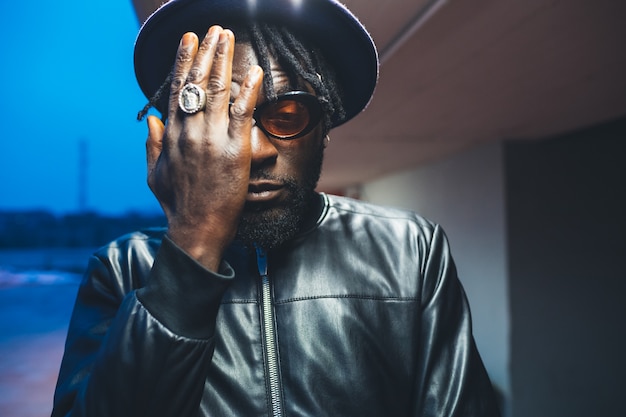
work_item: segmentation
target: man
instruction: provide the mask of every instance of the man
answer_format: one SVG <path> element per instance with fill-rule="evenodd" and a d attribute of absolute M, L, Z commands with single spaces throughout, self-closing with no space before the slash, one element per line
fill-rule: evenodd
<path fill-rule="evenodd" d="M 125 236 L 98 251 L 91 260 L 77 298 L 55 396 L 54 416 L 497 416 L 490 383 L 473 342 L 469 312 L 442 229 L 412 213 L 388 209 L 315 192 L 329 130 L 355 116 L 367 105 L 376 84 L 378 64 L 371 38 L 351 13 L 334 0 L 171 0 L 154 13 L 142 27 L 135 46 L 136 76 L 150 103 L 162 112 L 163 118 L 148 117 L 148 182 L 168 218 L 168 230 L 150 230 Z"/>

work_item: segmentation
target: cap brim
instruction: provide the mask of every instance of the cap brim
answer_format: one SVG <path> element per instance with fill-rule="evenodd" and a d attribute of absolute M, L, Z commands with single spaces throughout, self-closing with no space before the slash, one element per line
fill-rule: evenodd
<path fill-rule="evenodd" d="M 278 23 L 287 27 L 295 34 L 318 48 L 334 71 L 341 88 L 346 116 L 343 121 L 334 120 L 332 125 L 336 126 L 354 117 L 366 107 L 370 100 L 377 82 L 378 74 L 378 56 L 372 39 L 360 22 L 341 4 L 333 0 L 173 0 L 163 5 L 145 21 L 136 39 L 134 56 L 135 72 L 140 88 L 148 98 L 152 97 L 168 75 L 174 62 L 177 48 L 183 34 L 192 31 L 202 37 L 211 25 L 244 20 L 250 20 Z"/>

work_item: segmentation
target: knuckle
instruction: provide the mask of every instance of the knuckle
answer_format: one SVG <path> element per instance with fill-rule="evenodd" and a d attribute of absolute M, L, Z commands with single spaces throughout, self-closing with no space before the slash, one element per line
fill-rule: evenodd
<path fill-rule="evenodd" d="M 203 79 L 204 75 L 204 71 L 200 68 L 195 67 L 190 70 L 190 71 L 186 79 L 190 82 L 197 82 Z"/>
<path fill-rule="evenodd" d="M 177 150 L 183 158 L 190 155 L 197 155 L 199 152 L 201 141 L 197 138 L 202 136 L 195 135 L 191 132 L 179 139 L 177 146 Z"/>
<path fill-rule="evenodd" d="M 224 81 L 221 77 L 216 75 L 217 76 L 214 76 L 210 77 L 208 84 L 208 88 L 212 93 L 217 94 L 223 93 L 226 92 L 226 85 Z"/>
<path fill-rule="evenodd" d="M 188 49 L 182 48 L 179 52 L 176 59 L 178 64 L 179 63 L 186 63 L 192 60 L 193 56 L 193 55 L 192 51 Z"/>
<path fill-rule="evenodd" d="M 209 36 L 205 36 L 199 46 L 198 50 L 199 54 L 206 54 L 210 52 L 210 51 L 214 49 L 213 47 L 212 40 Z"/>
<path fill-rule="evenodd" d="M 185 83 L 186 82 L 186 78 L 181 75 L 183 74 L 177 74 L 176 76 L 172 78 L 171 85 L 171 90 L 173 91 L 177 91 L 181 89 Z"/>
<path fill-rule="evenodd" d="M 248 111 L 246 107 L 240 103 L 234 103 L 230 108 L 230 112 L 231 116 L 238 118 L 242 118 L 248 115 Z"/>

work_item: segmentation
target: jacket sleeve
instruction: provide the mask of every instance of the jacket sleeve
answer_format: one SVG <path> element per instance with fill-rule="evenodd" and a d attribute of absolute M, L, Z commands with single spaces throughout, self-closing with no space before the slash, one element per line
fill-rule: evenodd
<path fill-rule="evenodd" d="M 463 289 L 459 281 L 446 236 L 439 226 L 435 226 L 422 266 L 423 282 L 421 307 L 420 340 L 418 356 L 421 365 L 416 374 L 417 380 L 414 387 L 415 408 L 411 415 L 423 417 L 495 417 L 500 415 L 491 383 L 475 345 L 473 337 L 469 306 Z"/>
<path fill-rule="evenodd" d="M 143 288 L 135 282 L 137 272 L 130 255 L 93 257 L 80 287 L 69 328 L 64 355 L 55 394 L 52 416 L 104 416 L 129 417 L 166 415 L 196 416 L 201 399 L 207 372 L 211 362 L 214 346 L 215 321 L 222 295 L 234 275 L 233 269 L 223 262 L 219 275 L 206 270 L 165 237 Z"/>

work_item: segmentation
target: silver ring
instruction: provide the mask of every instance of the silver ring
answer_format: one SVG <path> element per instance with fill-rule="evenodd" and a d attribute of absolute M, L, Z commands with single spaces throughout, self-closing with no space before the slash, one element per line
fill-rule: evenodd
<path fill-rule="evenodd" d="M 188 114 L 192 114 L 196 113 L 200 111 L 205 108 L 206 102 L 206 94 L 204 90 L 197 85 L 192 83 L 187 83 L 182 89 L 179 94 L 179 106 L 182 111 Z"/>

